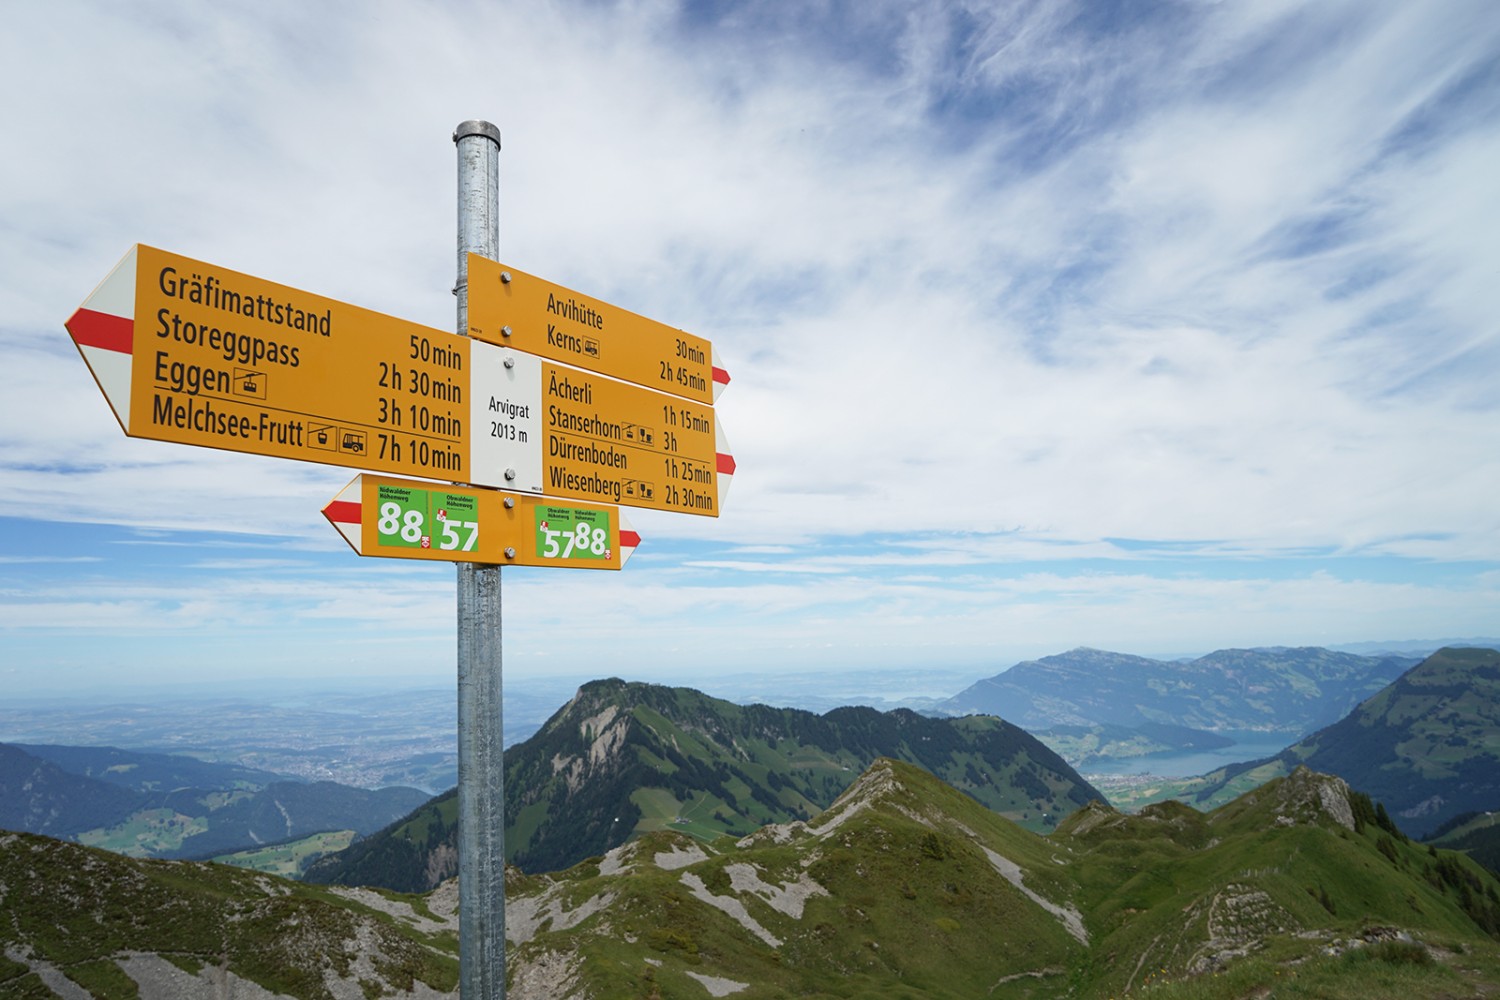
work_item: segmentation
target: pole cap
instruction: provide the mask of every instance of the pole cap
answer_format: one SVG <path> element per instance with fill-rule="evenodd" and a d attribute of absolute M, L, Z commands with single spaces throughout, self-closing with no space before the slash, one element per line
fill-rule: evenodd
<path fill-rule="evenodd" d="M 490 139 L 498 149 L 501 145 L 501 134 L 497 127 L 488 121 L 480 120 L 466 120 L 458 125 L 453 132 L 453 140 L 456 144 L 463 138 L 471 136 L 479 136 Z"/>

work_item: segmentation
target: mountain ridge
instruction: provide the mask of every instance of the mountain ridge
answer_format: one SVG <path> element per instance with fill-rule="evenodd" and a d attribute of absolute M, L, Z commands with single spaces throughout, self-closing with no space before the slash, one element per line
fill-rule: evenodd
<path fill-rule="evenodd" d="M 169 791 L 180 788 L 226 789 L 239 787 L 258 788 L 276 782 L 300 781 L 305 779 L 266 770 L 228 763 L 207 762 L 186 755 L 123 749 L 112 746 L 83 746 L 52 744 L 34 744 L 17 742 L 8 744 L 30 755 L 50 762 L 70 773 L 141 791 Z"/>
<path fill-rule="evenodd" d="M 635 835 L 671 828 L 709 840 L 721 835 L 741 835 L 766 824 L 813 816 L 832 803 L 873 759 L 887 755 L 916 762 L 976 799 L 1023 824 L 1045 829 L 1099 793 L 1054 752 L 1015 726 L 993 717 L 929 718 L 903 708 L 884 713 L 853 705 L 818 715 L 798 709 L 736 705 L 692 689 L 606 679 L 585 684 L 534 736 L 506 751 L 506 850 L 508 858 L 528 871 L 560 870 L 587 856 L 602 854 Z M 313 865 L 305 877 L 317 881 L 369 881 L 406 891 L 421 891 L 440 879 L 455 856 L 456 806 L 451 791 L 383 831 Z"/>

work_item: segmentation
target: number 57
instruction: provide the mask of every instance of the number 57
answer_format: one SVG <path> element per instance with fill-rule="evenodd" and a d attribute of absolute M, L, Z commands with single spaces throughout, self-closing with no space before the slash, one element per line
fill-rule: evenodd
<path fill-rule="evenodd" d="M 451 519 L 447 519 L 442 522 L 442 531 L 443 537 L 439 546 L 441 550 L 451 550 L 460 549 L 466 552 L 473 551 L 477 543 L 477 538 L 479 531 L 479 523 L 458 521 Z M 460 538 L 459 529 L 468 529 L 467 538 Z"/>

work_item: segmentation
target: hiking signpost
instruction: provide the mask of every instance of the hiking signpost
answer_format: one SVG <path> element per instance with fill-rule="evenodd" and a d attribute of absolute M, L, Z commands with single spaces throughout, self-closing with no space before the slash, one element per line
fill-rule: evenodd
<path fill-rule="evenodd" d="M 711 405 L 399 319 L 140 244 L 132 248 L 66 324 L 126 434 L 131 436 L 554 496 L 716 517 L 736 466 Z"/>
<path fill-rule="evenodd" d="M 127 436 L 363 469 L 322 511 L 360 555 L 455 562 L 458 574 L 460 996 L 465 1000 L 505 996 L 500 567 L 512 565 L 619 570 L 641 541 L 620 505 L 718 517 L 736 466 L 713 406 L 730 379 L 709 341 L 498 263 L 499 132 L 487 121 L 465 121 L 453 132 L 458 154 L 458 323 L 453 334 L 141 244 L 134 246 L 64 324 Z"/>

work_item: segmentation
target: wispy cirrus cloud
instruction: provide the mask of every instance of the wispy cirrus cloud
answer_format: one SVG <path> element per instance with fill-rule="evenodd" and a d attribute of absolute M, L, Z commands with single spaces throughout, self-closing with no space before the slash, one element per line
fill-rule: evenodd
<path fill-rule="evenodd" d="M 649 663 L 631 630 L 671 631 L 681 650 L 906 649 L 910 641 L 978 651 L 1000 641 L 1188 646 L 1484 631 L 1500 549 L 1500 432 L 1493 386 L 1500 363 L 1500 186 L 1500 16 L 1473 0 L 1224 4 L 596 4 L 520 1 L 500 12 L 377 3 L 348 8 L 68 2 L 17 9 L 0 44 L 0 83 L 35 96 L 0 109 L 19 153 L 0 162 L 7 239 L 0 242 L 0 344 L 12 361 L 0 402 L 0 497 L 11 630 L 101 609 L 94 621 L 174 621 L 172 594 L 214 572 L 235 582 L 192 612 L 228 631 L 267 623 L 414 622 L 441 631 L 447 578 L 369 565 L 333 572 L 348 551 L 317 514 L 350 472 L 124 439 L 59 325 L 132 242 L 145 241 L 444 329 L 453 327 L 453 123 L 488 116 L 502 128 L 502 255 L 520 267 L 712 338 L 734 377 L 718 408 L 740 469 L 719 520 L 633 512 L 646 541 L 621 580 L 519 573 L 517 643 L 563 645 L 591 663 L 620 650 Z M 97 553 L 38 546 L 32 525 L 130 527 L 107 543 L 137 553 L 202 545 L 176 572 L 107 557 L 99 587 L 43 567 Z M 88 156 L 56 138 L 58 122 L 86 122 Z"/>

